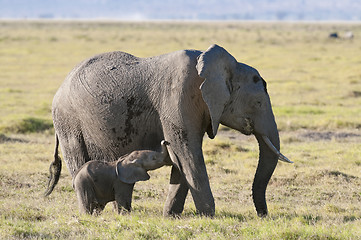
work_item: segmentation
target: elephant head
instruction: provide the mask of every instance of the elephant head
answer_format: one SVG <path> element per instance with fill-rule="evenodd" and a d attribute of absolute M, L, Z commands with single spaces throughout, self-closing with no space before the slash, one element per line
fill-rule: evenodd
<path fill-rule="evenodd" d="M 150 179 L 150 177 L 146 170 L 139 163 L 140 159 L 127 160 L 129 159 L 123 159 L 118 161 L 116 165 L 116 174 L 120 181 L 125 182 L 123 183 L 133 184 L 138 181 L 145 181 Z"/>
<path fill-rule="evenodd" d="M 165 165 L 169 165 L 169 155 L 167 147 L 170 143 L 162 139 L 161 143 L 162 151 L 160 152 L 153 151 L 147 150 L 135 151 L 117 161 L 116 168 L 116 174 L 121 181 L 127 183 L 132 184 L 138 181 L 147 181 L 150 177 L 147 171 L 154 170 L 159 168 Z"/>
<path fill-rule="evenodd" d="M 208 107 L 211 120 L 211 127 L 207 132 L 210 138 L 214 138 L 217 133 L 218 127 L 220 123 L 224 125 L 237 130 L 246 135 L 254 134 L 259 144 L 259 161 L 252 188 L 253 199 L 258 215 L 263 216 L 267 215 L 267 207 L 265 197 L 266 188 L 279 159 L 288 162 L 292 162 L 279 152 L 280 146 L 279 135 L 276 123 L 274 117 L 266 83 L 260 75 L 257 70 L 247 65 L 240 63 L 224 49 L 216 45 L 213 45 L 198 57 L 198 62 L 196 66 L 199 76 L 205 79 L 200 87 L 203 98 Z"/>

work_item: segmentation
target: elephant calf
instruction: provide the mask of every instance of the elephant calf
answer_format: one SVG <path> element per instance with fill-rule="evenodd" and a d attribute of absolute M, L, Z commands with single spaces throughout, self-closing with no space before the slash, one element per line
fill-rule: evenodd
<path fill-rule="evenodd" d="M 73 186 L 76 192 L 81 212 L 89 214 L 100 213 L 108 202 L 112 201 L 116 201 L 116 205 L 119 213 L 124 210 L 129 211 L 131 210 L 132 193 L 135 182 L 140 181 L 147 181 L 150 177 L 146 171 L 157 169 L 165 165 L 170 165 L 170 160 L 167 148 L 168 142 L 163 140 L 161 143 L 162 148 L 162 152 L 150 151 L 151 150 L 134 151 L 120 158 L 114 162 L 106 162 L 93 160 L 86 163 L 80 168 L 73 181 Z"/>

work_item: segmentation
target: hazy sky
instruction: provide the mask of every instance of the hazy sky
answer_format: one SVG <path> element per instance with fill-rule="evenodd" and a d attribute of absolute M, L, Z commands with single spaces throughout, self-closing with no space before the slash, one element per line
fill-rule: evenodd
<path fill-rule="evenodd" d="M 145 19 L 180 19 L 203 20 L 233 20 L 231 19 L 269 20 L 361 20 L 361 0 L 197 0 L 99 0 L 0 0 L 0 18 L 91 18 L 114 19 L 147 20 Z"/>

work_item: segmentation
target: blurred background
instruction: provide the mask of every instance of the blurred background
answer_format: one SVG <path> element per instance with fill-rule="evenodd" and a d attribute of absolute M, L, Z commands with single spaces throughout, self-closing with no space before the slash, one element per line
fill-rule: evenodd
<path fill-rule="evenodd" d="M 180 1 L 164 0 L 135 0 L 133 1 L 115 0 L 6 0 L 0 0 L 0 18 L 33 19 L 97 19 L 138 20 L 259 20 L 304 21 L 357 21 L 361 20 L 361 0 L 290 0 L 286 1 L 282 0 L 255 0 L 251 1 L 245 0 L 184 0 Z"/>

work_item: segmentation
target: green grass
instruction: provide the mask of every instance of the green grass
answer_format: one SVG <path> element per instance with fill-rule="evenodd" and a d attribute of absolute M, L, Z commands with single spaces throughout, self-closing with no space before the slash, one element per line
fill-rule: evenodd
<path fill-rule="evenodd" d="M 42 132 L 46 130 L 49 130 L 53 128 L 53 122 L 47 119 L 42 119 L 31 117 L 26 117 L 21 119 L 9 126 L 3 129 L 5 132 L 24 133 Z"/>
<path fill-rule="evenodd" d="M 361 40 L 361 24 L 237 23 L 157 23 L 87 22 L 13 22 L 1 21 L 0 26 L 0 234 L 0 239 L 277 239 L 360 239 L 361 233 L 361 156 Z M 150 173 L 151 177 L 149 181 L 136 184 L 133 200 L 133 213 L 126 215 L 117 215 L 109 204 L 100 217 L 79 215 L 75 194 L 71 186 L 71 178 L 64 163 L 61 179 L 49 199 L 42 196 L 46 188 L 49 164 L 52 160 L 54 141 L 51 119 L 51 101 L 57 89 L 69 71 L 81 60 L 102 52 L 120 50 L 142 57 L 152 56 L 181 49 L 207 49 L 213 42 L 223 46 L 240 61 L 256 67 L 267 81 L 275 115 L 280 131 L 282 151 L 294 164 L 279 163 L 267 189 L 267 197 L 270 214 L 266 219 L 257 218 L 251 197 L 251 187 L 257 164 L 258 148 L 256 140 L 222 127 L 214 140 L 205 139 L 203 148 L 211 185 L 216 204 L 216 214 L 214 218 L 204 218 L 196 215 L 192 198 L 188 195 L 184 213 L 180 219 L 162 218 L 162 209 L 167 193 L 170 168 L 165 167 Z M 352 30 L 356 39 L 328 39 L 329 32 Z"/>

